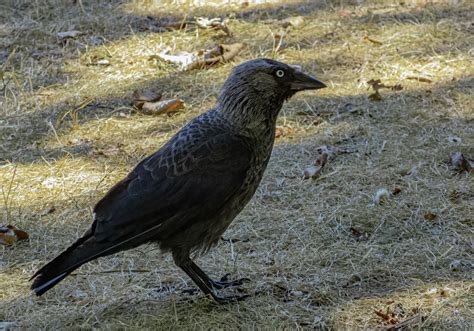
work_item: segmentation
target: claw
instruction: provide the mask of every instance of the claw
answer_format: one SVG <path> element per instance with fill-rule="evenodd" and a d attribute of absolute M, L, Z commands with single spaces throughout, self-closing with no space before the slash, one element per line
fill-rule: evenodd
<path fill-rule="evenodd" d="M 250 281 L 250 279 L 248 278 L 243 278 L 235 280 L 227 280 L 230 274 L 227 274 L 222 277 L 220 281 L 212 281 L 212 284 L 214 288 L 218 289 L 222 289 L 230 287 L 237 287 L 243 285 L 245 281 L 246 282 Z"/>

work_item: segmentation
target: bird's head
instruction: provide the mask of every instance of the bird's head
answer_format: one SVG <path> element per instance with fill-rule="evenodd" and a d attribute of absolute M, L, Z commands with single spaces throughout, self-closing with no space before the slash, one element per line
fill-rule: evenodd
<path fill-rule="evenodd" d="M 219 97 L 218 102 L 220 109 L 233 117 L 242 118 L 248 121 L 253 119 L 257 120 L 270 119 L 275 119 L 281 109 L 283 102 L 299 91 L 320 89 L 326 87 L 326 85 L 313 77 L 302 72 L 298 66 L 292 66 L 270 59 L 260 58 L 245 62 L 235 67 L 232 73 L 224 84 Z"/>

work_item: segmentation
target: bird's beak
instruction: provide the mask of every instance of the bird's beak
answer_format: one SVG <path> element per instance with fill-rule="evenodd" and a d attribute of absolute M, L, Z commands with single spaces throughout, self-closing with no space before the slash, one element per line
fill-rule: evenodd
<path fill-rule="evenodd" d="M 298 92 L 296 91 L 311 90 L 325 88 L 326 86 L 324 83 L 298 70 L 295 70 L 294 75 L 293 81 L 290 84 L 290 89 L 293 91 Z"/>

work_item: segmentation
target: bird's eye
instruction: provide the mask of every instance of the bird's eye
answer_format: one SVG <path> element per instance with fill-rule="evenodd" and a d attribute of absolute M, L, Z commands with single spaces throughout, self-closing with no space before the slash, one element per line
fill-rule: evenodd
<path fill-rule="evenodd" d="M 276 72 L 276 76 L 280 78 L 282 78 L 285 74 L 285 72 L 284 71 L 280 69 L 281 70 L 277 70 Z"/>

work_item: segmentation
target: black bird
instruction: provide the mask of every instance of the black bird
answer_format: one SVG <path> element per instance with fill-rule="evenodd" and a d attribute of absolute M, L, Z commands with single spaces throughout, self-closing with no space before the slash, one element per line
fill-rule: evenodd
<path fill-rule="evenodd" d="M 32 289 L 39 297 L 83 264 L 95 259 L 151 242 L 158 243 L 162 251 L 171 252 L 175 263 L 188 275 L 204 293 L 220 303 L 224 303 L 242 298 L 238 296 L 220 296 L 217 290 L 230 286 L 240 285 L 241 281 L 213 281 L 190 259 L 191 254 L 205 252 L 215 244 L 233 220 L 253 196 L 261 180 L 271 154 L 274 143 L 277 116 L 284 102 L 299 91 L 324 88 L 325 84 L 301 72 L 298 67 L 263 58 L 249 61 L 237 66 L 224 84 L 215 107 L 192 120 L 156 152 L 143 160 L 121 181 L 116 184 L 94 207 L 94 220 L 90 229 L 70 247 L 35 273 Z"/>

